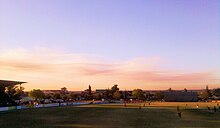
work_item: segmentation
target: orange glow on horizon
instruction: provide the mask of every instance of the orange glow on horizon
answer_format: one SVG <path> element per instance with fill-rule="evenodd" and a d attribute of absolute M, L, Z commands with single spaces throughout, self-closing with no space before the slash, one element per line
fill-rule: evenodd
<path fill-rule="evenodd" d="M 84 90 L 89 87 L 87 85 L 92 85 L 93 89 L 101 89 L 110 88 L 114 84 L 118 84 L 121 90 L 131 90 L 135 88 L 139 88 L 145 90 L 164 90 L 169 88 L 178 89 L 203 89 L 207 84 L 211 88 L 215 88 L 219 86 L 219 81 L 217 73 L 217 70 L 212 69 L 212 70 L 199 71 L 195 72 L 185 71 L 167 70 L 170 68 L 162 68 L 161 65 L 165 65 L 163 60 L 159 57 L 140 58 L 136 58 L 131 60 L 118 62 L 111 62 L 104 60 L 101 56 L 93 55 L 67 54 L 47 50 L 42 52 L 43 51 L 34 51 L 30 52 L 25 50 L 14 50 L 6 52 L 0 54 L 0 79 L 17 80 L 26 81 L 29 83 L 24 85 L 26 90 L 37 89 L 59 89 L 62 87 L 66 87 L 70 90 Z"/>

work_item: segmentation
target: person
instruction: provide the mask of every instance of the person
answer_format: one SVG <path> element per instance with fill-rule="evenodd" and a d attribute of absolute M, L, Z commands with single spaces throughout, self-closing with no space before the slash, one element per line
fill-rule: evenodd
<path fill-rule="evenodd" d="M 179 106 L 177 106 L 177 111 L 179 111 Z"/>
<path fill-rule="evenodd" d="M 142 106 L 145 107 L 145 104 Z"/>
<path fill-rule="evenodd" d="M 218 111 L 217 110 L 215 105 L 214 108 L 214 112 Z"/>
<path fill-rule="evenodd" d="M 149 102 L 149 107 L 151 103 L 152 102 Z"/>
<path fill-rule="evenodd" d="M 211 107 L 207 106 L 208 110 L 210 110 L 210 108 Z"/>
<path fill-rule="evenodd" d="M 187 107 L 187 104 L 186 105 Z"/>
<path fill-rule="evenodd" d="M 182 112 L 178 111 L 178 117 L 181 118 L 181 113 Z"/>
<path fill-rule="evenodd" d="M 141 109 L 141 105 L 140 104 L 139 109 Z"/>
<path fill-rule="evenodd" d="M 198 110 L 199 106 L 198 103 L 196 107 L 197 107 Z"/>
<path fill-rule="evenodd" d="M 124 104 L 124 107 L 126 107 L 126 101 Z"/>

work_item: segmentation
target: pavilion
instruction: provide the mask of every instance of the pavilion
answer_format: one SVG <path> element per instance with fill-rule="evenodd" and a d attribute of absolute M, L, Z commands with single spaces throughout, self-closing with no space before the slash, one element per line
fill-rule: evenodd
<path fill-rule="evenodd" d="M 20 85 L 28 82 L 13 81 L 5 80 L 0 80 L 0 86 L 2 87 L 6 87 L 11 86 Z"/>
<path fill-rule="evenodd" d="M 25 83 L 26 83 L 28 82 L 14 81 L 4 80 L 0 80 L 0 106 L 5 106 L 9 103 L 12 103 L 13 102 L 10 98 L 5 92 L 5 88 L 10 86 L 14 86 L 19 85 L 21 89 L 21 85 Z"/>

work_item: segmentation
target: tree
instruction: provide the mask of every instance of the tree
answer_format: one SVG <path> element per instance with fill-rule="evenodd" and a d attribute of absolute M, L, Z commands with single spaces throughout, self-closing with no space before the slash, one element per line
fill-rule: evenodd
<path fill-rule="evenodd" d="M 93 97 L 92 98 L 92 93 L 91 86 L 89 84 L 89 88 L 85 90 L 84 98 L 87 100 L 91 100 Z"/>
<path fill-rule="evenodd" d="M 40 89 L 34 89 L 28 93 L 29 97 L 35 98 L 35 100 L 40 99 L 44 99 L 45 95 Z"/>
<path fill-rule="evenodd" d="M 6 87 L 4 86 L 0 86 L 0 108 L 1 106 L 16 105 L 14 98 L 13 100 L 13 95 L 16 91 L 15 92 L 14 86 L 10 86 Z"/>
<path fill-rule="evenodd" d="M 110 89 L 106 89 L 106 91 L 102 93 L 104 94 L 102 95 L 104 99 L 112 99 L 113 98 L 113 94 L 112 94 Z"/>
<path fill-rule="evenodd" d="M 154 98 L 155 96 L 155 100 L 162 100 L 164 98 L 164 94 L 161 92 L 156 92 Z"/>
<path fill-rule="evenodd" d="M 113 95 L 116 91 L 119 91 L 118 85 L 116 84 L 113 86 L 112 85 L 111 91 Z"/>
<path fill-rule="evenodd" d="M 151 96 L 150 92 L 146 92 L 144 95 L 144 97 L 148 100 L 150 100 Z"/>
<path fill-rule="evenodd" d="M 10 97 L 8 98 L 11 98 L 11 100 L 20 100 L 22 95 L 24 94 L 24 87 L 20 86 L 21 87 L 15 86 L 10 86 L 6 87 L 6 91 L 5 89 L 6 94 Z"/>
<path fill-rule="evenodd" d="M 143 100 L 144 98 L 144 92 L 140 89 L 135 89 L 132 91 L 132 95 L 134 99 Z"/>
<path fill-rule="evenodd" d="M 121 99 L 122 95 L 120 91 L 117 90 L 113 95 L 113 98 L 117 100 Z"/>
<path fill-rule="evenodd" d="M 215 88 L 217 89 L 213 89 L 212 93 L 213 93 L 214 96 L 220 97 L 220 88 Z"/>
<path fill-rule="evenodd" d="M 209 89 L 208 90 L 208 86 L 205 87 L 207 88 L 200 93 L 200 97 L 205 100 L 209 99 L 212 95 Z"/>
<path fill-rule="evenodd" d="M 68 99 L 72 100 L 76 100 L 78 97 L 78 95 L 72 92 L 68 94 Z"/>
<path fill-rule="evenodd" d="M 65 101 L 69 98 L 68 97 L 66 94 L 62 94 L 64 95 L 61 95 L 61 99 Z"/>
<path fill-rule="evenodd" d="M 200 97 L 205 100 L 206 100 L 210 97 L 210 93 L 205 90 L 200 93 Z"/>
<path fill-rule="evenodd" d="M 169 92 L 173 91 L 172 88 L 169 88 L 168 90 Z"/>
<path fill-rule="evenodd" d="M 53 93 L 52 98 L 56 100 L 57 99 L 61 99 L 61 97 L 60 93 Z"/>
<path fill-rule="evenodd" d="M 89 85 L 88 93 L 91 97 L 92 93 L 91 86 Z"/>
<path fill-rule="evenodd" d="M 51 99 L 52 98 L 52 94 L 50 93 L 46 94 L 45 95 L 45 99 Z"/>
<path fill-rule="evenodd" d="M 13 98 L 16 100 L 20 100 L 22 95 L 24 95 L 24 87 L 19 87 L 14 90 L 17 91 L 13 94 Z"/>
<path fill-rule="evenodd" d="M 93 96 L 94 99 L 96 100 L 100 100 L 101 98 L 101 97 L 100 93 L 96 92 Z"/>
<path fill-rule="evenodd" d="M 61 90 L 61 94 L 68 94 L 68 91 L 66 87 L 62 87 Z"/>

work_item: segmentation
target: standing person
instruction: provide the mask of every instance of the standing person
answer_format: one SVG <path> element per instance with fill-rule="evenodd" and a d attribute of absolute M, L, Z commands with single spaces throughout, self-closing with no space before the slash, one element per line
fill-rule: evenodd
<path fill-rule="evenodd" d="M 140 104 L 139 109 L 141 109 L 141 105 Z"/>
<path fill-rule="evenodd" d="M 197 107 L 198 110 L 199 106 L 198 103 L 196 107 Z"/>
<path fill-rule="evenodd" d="M 181 113 L 182 112 L 178 111 L 178 117 L 181 118 Z"/>
<path fill-rule="evenodd" d="M 187 104 L 186 105 L 187 107 Z"/>
<path fill-rule="evenodd" d="M 179 111 L 179 106 L 177 106 L 177 111 Z"/>
<path fill-rule="evenodd" d="M 126 107 L 126 102 L 124 102 L 124 107 Z"/>
<path fill-rule="evenodd" d="M 210 112 L 210 107 L 208 105 L 207 107 Z"/>
<path fill-rule="evenodd" d="M 214 108 L 214 112 L 218 111 L 217 110 L 215 105 Z"/>

